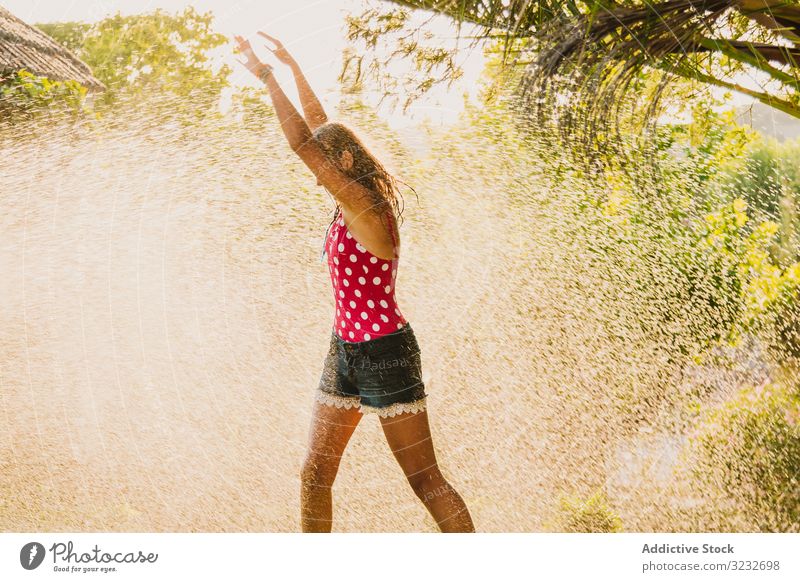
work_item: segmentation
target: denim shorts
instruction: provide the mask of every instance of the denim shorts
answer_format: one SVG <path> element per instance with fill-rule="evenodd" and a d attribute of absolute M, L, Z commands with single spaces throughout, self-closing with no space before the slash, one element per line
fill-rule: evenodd
<path fill-rule="evenodd" d="M 332 332 L 328 351 L 316 396 L 317 401 L 341 408 L 360 407 L 362 413 L 373 413 L 386 417 L 408 412 L 418 412 L 426 409 L 426 393 L 422 379 L 420 349 L 410 324 L 406 323 L 403 327 L 395 332 L 365 342 L 347 342 Z"/>

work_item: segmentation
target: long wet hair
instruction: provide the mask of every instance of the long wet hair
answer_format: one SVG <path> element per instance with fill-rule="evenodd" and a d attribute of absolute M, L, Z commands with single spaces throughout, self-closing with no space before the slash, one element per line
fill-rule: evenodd
<path fill-rule="evenodd" d="M 390 208 L 394 216 L 401 224 L 404 201 L 398 187 L 398 181 L 413 190 L 410 186 L 392 176 L 366 147 L 350 128 L 339 122 L 328 122 L 314 129 L 313 136 L 329 160 L 343 173 L 366 188 L 372 198 L 372 210 L 382 216 L 385 209 Z M 343 151 L 350 151 L 354 164 L 348 169 L 344 169 L 339 162 Z M 334 216 L 331 221 L 332 225 L 336 213 L 334 209 Z"/>

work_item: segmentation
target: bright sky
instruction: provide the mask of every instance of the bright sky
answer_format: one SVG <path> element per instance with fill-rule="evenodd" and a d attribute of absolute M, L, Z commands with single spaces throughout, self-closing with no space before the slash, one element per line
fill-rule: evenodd
<path fill-rule="evenodd" d="M 344 16 L 349 13 L 359 14 L 366 0 L 36 0 L 0 0 L 3 6 L 28 23 L 64 21 L 96 21 L 119 12 L 124 15 L 148 12 L 159 8 L 172 12 L 180 11 L 189 5 L 201 12 L 212 11 L 215 17 L 216 28 L 225 35 L 241 34 L 252 38 L 255 51 L 268 61 L 268 51 L 260 49 L 260 37 L 255 36 L 256 30 L 262 30 L 282 40 L 301 65 L 305 74 L 325 105 L 331 107 L 337 102 L 336 79 L 341 67 L 341 53 L 346 44 L 344 37 Z M 463 108 L 463 93 L 474 96 L 475 84 L 483 65 L 483 57 L 478 49 L 471 51 L 462 51 L 460 59 L 465 74 L 449 91 L 446 87 L 436 88 L 405 115 L 399 110 L 393 112 L 384 106 L 379 113 L 394 127 L 401 127 L 426 118 L 434 122 L 452 122 Z M 450 21 L 442 16 L 427 28 L 437 35 L 436 43 L 454 43 L 456 30 L 450 28 Z M 224 55 L 234 67 L 233 83 L 251 83 L 251 76 L 229 55 Z M 288 95 L 297 100 L 290 74 L 281 69 L 275 69 Z"/>

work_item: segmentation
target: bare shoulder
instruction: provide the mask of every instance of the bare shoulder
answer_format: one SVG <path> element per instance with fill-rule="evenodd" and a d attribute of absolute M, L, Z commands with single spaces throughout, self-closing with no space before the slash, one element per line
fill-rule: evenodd
<path fill-rule="evenodd" d="M 390 260 L 396 257 L 396 252 L 399 252 L 400 241 L 396 220 L 390 206 L 386 204 L 377 209 L 355 211 L 343 205 L 342 210 L 343 217 L 348 229 L 357 242 L 378 258 Z"/>

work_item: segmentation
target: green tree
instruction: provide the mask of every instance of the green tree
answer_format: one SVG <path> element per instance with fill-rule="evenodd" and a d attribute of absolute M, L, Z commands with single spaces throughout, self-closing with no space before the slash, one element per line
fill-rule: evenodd
<path fill-rule="evenodd" d="M 800 397 L 791 385 L 775 382 L 756 387 L 747 386 L 723 402 L 711 406 L 699 417 L 689 444 L 683 452 L 685 461 L 696 481 L 696 490 L 703 496 L 728 498 L 729 504 L 722 504 L 715 498 L 715 506 L 728 507 L 751 523 L 750 527 L 763 531 L 796 531 L 800 513 Z M 716 527 L 725 527 L 724 510 L 717 517 Z"/>
<path fill-rule="evenodd" d="M 202 14 L 190 7 L 180 13 L 172 15 L 162 10 L 156 10 L 150 13 L 128 16 L 117 15 L 103 19 L 95 24 L 75 22 L 40 24 L 39 28 L 75 52 L 107 87 L 103 100 L 110 103 L 122 95 L 138 97 L 178 97 L 183 104 L 188 98 L 201 109 L 215 105 L 222 89 L 228 85 L 229 68 L 226 64 L 216 68 L 209 53 L 227 43 L 227 37 L 213 30 L 213 16 L 210 12 Z"/>
<path fill-rule="evenodd" d="M 21 70 L 0 79 L 0 118 L 6 120 L 29 119 L 44 111 L 74 114 L 82 112 L 87 89 L 75 81 L 53 81 L 44 77 L 37 76 L 25 70 Z"/>
<path fill-rule="evenodd" d="M 731 174 L 729 179 L 731 188 L 736 195 L 746 200 L 756 216 L 775 221 L 779 224 L 779 242 L 773 253 L 776 259 L 783 264 L 787 264 L 800 258 L 800 222 L 797 215 L 797 208 L 800 201 L 800 141 L 780 143 L 773 139 L 759 139 L 750 145 L 743 153 L 742 170 Z"/>
<path fill-rule="evenodd" d="M 795 117 L 800 117 L 800 0 L 590 0 L 581 2 L 556 0 L 390 0 L 401 8 L 370 9 L 349 20 L 349 39 L 364 41 L 356 67 L 384 79 L 386 93 L 397 93 L 399 88 L 379 72 L 389 59 L 368 56 L 383 38 L 391 56 L 411 56 L 421 71 L 402 89 L 411 99 L 431 86 L 461 74 L 450 55 L 432 46 L 411 15 L 419 10 L 449 15 L 457 24 L 470 24 L 472 42 L 492 40 L 501 47 L 502 61 L 518 80 L 519 113 L 535 127 L 556 126 L 565 138 L 577 139 L 588 164 L 609 162 L 613 156 L 603 156 L 603 151 L 623 157 L 631 142 L 642 137 L 645 142 L 657 134 L 656 121 L 673 100 L 664 99 L 686 80 L 702 87 L 721 87 L 747 95 Z M 754 89 L 740 80 L 748 76 L 761 86 Z"/>
<path fill-rule="evenodd" d="M 656 67 L 674 74 L 739 91 L 800 118 L 800 2 L 796 0 L 666 0 L 651 2 L 636 0 L 590 0 L 581 2 L 554 0 L 390 0 L 399 5 L 443 13 L 459 21 L 468 21 L 481 26 L 485 37 L 497 36 L 506 40 L 529 39 L 524 48 L 508 43 L 509 50 L 522 52 L 514 58 L 535 66 L 526 81 L 530 87 L 542 79 L 547 83 L 557 80 L 559 90 L 569 89 L 569 81 L 582 80 L 584 85 L 572 90 L 593 92 L 600 113 L 619 89 L 624 91 L 644 67 Z M 735 81 L 732 76 L 746 69 L 757 70 L 773 83 L 760 91 L 746 88 Z"/>

